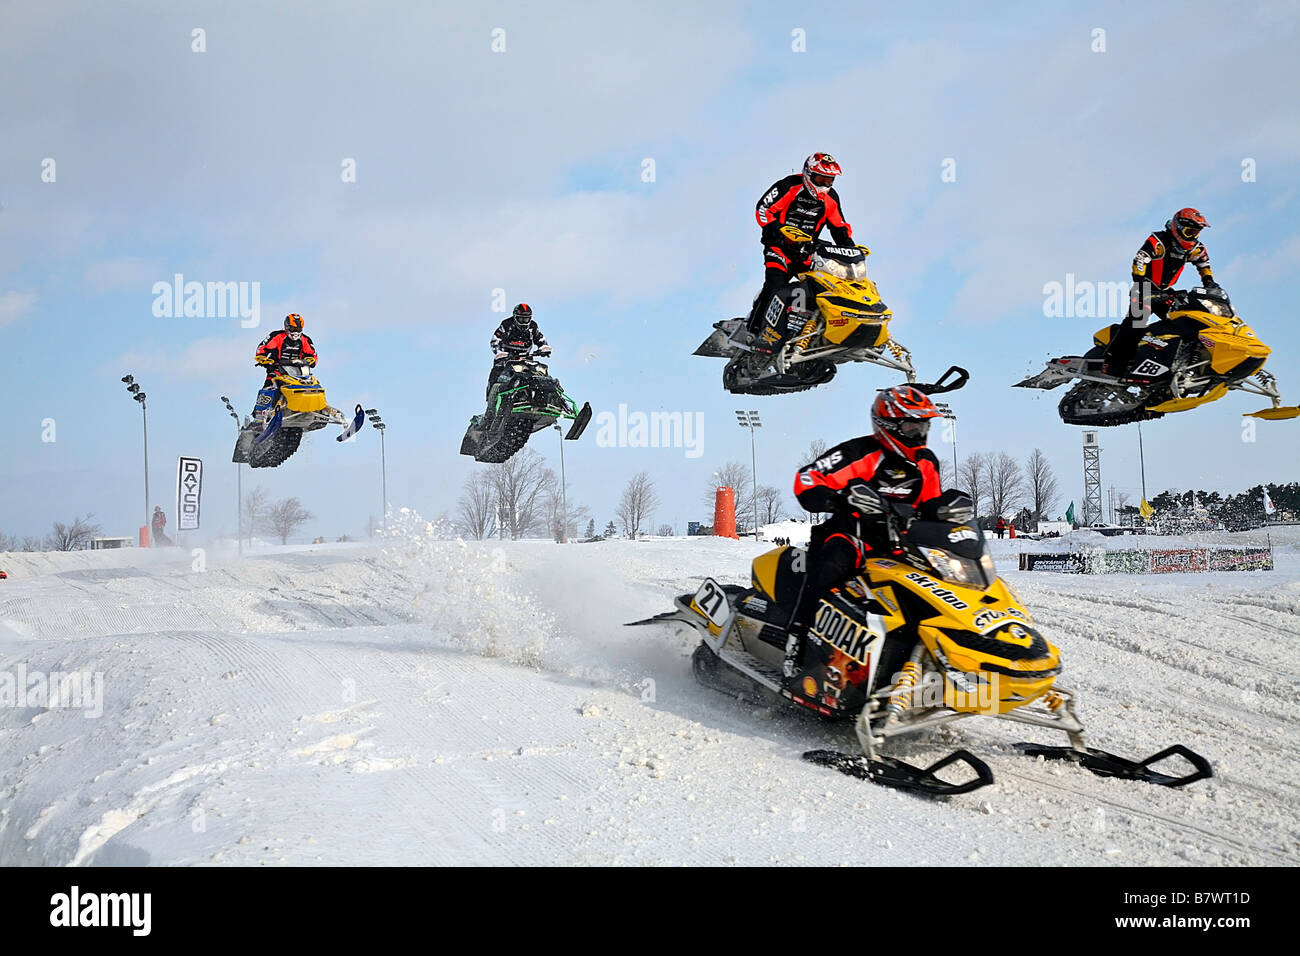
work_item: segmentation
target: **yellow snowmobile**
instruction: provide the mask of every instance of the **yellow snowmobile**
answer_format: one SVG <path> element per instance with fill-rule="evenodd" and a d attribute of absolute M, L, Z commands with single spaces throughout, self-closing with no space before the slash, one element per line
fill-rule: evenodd
<path fill-rule="evenodd" d="M 1215 401 L 1235 389 L 1269 398 L 1272 406 L 1246 415 L 1264 419 L 1285 419 L 1300 416 L 1300 406 L 1283 406 L 1274 376 L 1262 368 L 1271 351 L 1243 321 L 1221 290 L 1195 289 L 1175 292 L 1167 318 L 1147 327 L 1128 371 L 1116 376 L 1103 370 L 1103 355 L 1120 325 L 1114 324 L 1095 333 L 1093 348 L 1082 356 L 1066 356 L 1051 360 L 1043 371 L 1018 383 L 1016 387 L 1051 389 L 1073 380 L 1079 380 L 1059 402 L 1059 415 L 1065 423 L 1097 427 L 1155 419 Z"/>
<path fill-rule="evenodd" d="M 765 310 L 761 343 L 775 350 L 769 355 L 755 349 L 743 317 L 716 322 L 712 333 L 692 354 L 729 359 L 723 374 L 723 385 L 734 394 L 777 394 L 802 391 L 832 380 L 840 363 L 866 362 L 901 371 L 911 383 L 916 377 L 909 350 L 891 337 L 888 325 L 893 313 L 883 302 L 874 282 L 867 276 L 866 258 L 870 251 L 864 246 L 842 247 L 814 241 L 808 234 L 788 224 L 781 231 L 790 241 L 814 245 L 810 271 L 803 272 L 772 297 Z"/>
<path fill-rule="evenodd" d="M 997 574 L 982 533 L 974 525 L 935 519 L 969 504 L 967 496 L 951 490 L 921 508 L 925 517 L 917 518 L 908 506 L 892 503 L 886 521 L 892 548 L 867 559 L 860 575 L 822 599 L 810 627 L 798 671 L 788 679 L 782 672 L 790 618 L 805 577 L 806 552 L 786 545 L 753 560 L 750 587 L 722 584 L 708 577 L 695 592 L 677 596 L 674 610 L 633 624 L 683 623 L 702 637 L 693 657 L 693 671 L 704 685 L 727 691 L 760 688 L 826 718 L 852 719 L 862 755 L 820 750 L 803 754 L 806 759 L 876 783 L 939 797 L 967 793 L 994 780 L 988 765 L 962 748 L 924 769 L 882 754 L 892 738 L 979 715 L 1065 732 L 1070 746 L 1016 745 L 1026 754 L 1075 762 L 1097 774 L 1178 787 L 1213 775 L 1207 760 L 1180 744 L 1138 762 L 1087 747 L 1076 709 L 1077 694 L 1057 685 L 1061 654 L 1038 630 L 1030 613 Z M 1179 777 L 1152 769 L 1152 764 L 1179 755 L 1193 766 Z M 954 781 L 938 777 L 939 770 L 964 766 L 972 776 Z"/>

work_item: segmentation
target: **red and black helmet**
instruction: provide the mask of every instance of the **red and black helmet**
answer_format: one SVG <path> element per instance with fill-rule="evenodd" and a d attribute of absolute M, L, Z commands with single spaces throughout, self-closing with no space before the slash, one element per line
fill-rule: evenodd
<path fill-rule="evenodd" d="M 522 326 L 532 319 L 533 311 L 531 307 L 526 303 L 519 303 L 514 308 L 512 314 L 515 324 Z"/>
<path fill-rule="evenodd" d="M 915 462 L 918 450 L 925 448 L 931 419 L 943 416 L 926 393 L 912 386 L 904 385 L 886 389 L 878 393 L 872 405 L 871 413 L 874 436 L 882 446 Z"/>
<path fill-rule="evenodd" d="M 1166 224 L 1166 229 L 1175 241 L 1185 250 L 1192 249 L 1198 241 L 1199 233 L 1205 228 L 1209 228 L 1209 223 L 1199 211 L 1190 207 L 1186 207 L 1176 212 Z"/>
<path fill-rule="evenodd" d="M 283 327 L 286 332 L 291 332 L 302 333 L 304 326 L 304 322 L 300 314 L 292 313 L 286 316 Z"/>
<path fill-rule="evenodd" d="M 837 161 L 830 154 L 823 152 L 816 152 L 808 157 L 804 163 L 802 176 L 804 185 L 810 194 L 817 196 L 824 196 L 833 184 L 835 178 L 843 173 Z"/>

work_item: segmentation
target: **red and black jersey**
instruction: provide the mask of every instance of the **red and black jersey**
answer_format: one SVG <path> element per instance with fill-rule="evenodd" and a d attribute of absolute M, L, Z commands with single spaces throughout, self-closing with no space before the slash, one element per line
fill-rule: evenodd
<path fill-rule="evenodd" d="M 304 332 L 296 342 L 284 330 L 277 330 L 268 335 L 258 347 L 256 356 L 270 356 L 276 365 L 313 364 L 318 355 L 311 340 Z M 304 364 L 303 359 L 309 357 L 312 361 Z"/>
<path fill-rule="evenodd" d="M 1202 281 L 1213 276 L 1206 249 L 1198 240 L 1191 249 L 1185 249 L 1163 229 L 1154 233 L 1147 238 L 1133 260 L 1132 277 L 1134 283 L 1150 282 L 1155 289 L 1168 290 L 1176 283 L 1185 265 L 1191 264 L 1197 269 Z"/>
<path fill-rule="evenodd" d="M 763 243 L 769 246 L 783 242 L 778 230 L 783 225 L 793 225 L 816 238 L 824 226 L 829 228 L 836 245 L 852 246 L 852 229 L 843 216 L 838 194 L 832 186 L 823 197 L 811 195 L 804 187 L 801 175 L 794 174 L 777 181 L 760 199 L 756 206 L 756 218 L 763 231 Z"/>
<path fill-rule="evenodd" d="M 523 326 L 517 325 L 513 316 L 506 318 L 497 328 L 492 337 L 490 344 L 494 353 L 507 352 L 526 352 L 535 348 L 542 348 L 548 345 L 535 320 L 529 318 Z"/>
<path fill-rule="evenodd" d="M 873 436 L 862 436 L 836 446 L 797 473 L 794 484 L 794 493 L 801 506 L 807 511 L 817 513 L 835 511 L 834 505 L 843 490 L 854 480 L 864 481 L 880 495 L 915 507 L 941 494 L 938 458 L 928 449 L 918 449 L 915 462 L 884 448 Z"/>

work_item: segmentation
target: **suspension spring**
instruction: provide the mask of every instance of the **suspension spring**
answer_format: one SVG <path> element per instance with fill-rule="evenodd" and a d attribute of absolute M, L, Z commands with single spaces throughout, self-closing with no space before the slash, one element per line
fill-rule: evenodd
<path fill-rule="evenodd" d="M 886 706 L 886 711 L 891 720 L 899 718 L 910 704 L 913 691 L 921 674 L 921 667 L 918 661 L 910 660 L 902 666 L 899 679 L 890 697 L 890 701 Z"/>

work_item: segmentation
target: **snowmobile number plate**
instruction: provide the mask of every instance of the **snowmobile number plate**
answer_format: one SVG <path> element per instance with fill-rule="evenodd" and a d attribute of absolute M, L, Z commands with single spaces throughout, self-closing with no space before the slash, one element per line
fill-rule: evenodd
<path fill-rule="evenodd" d="M 725 591 L 711 578 L 707 577 L 692 599 L 692 605 L 703 614 L 714 628 L 720 628 L 725 624 L 729 614 L 729 607 Z"/>

